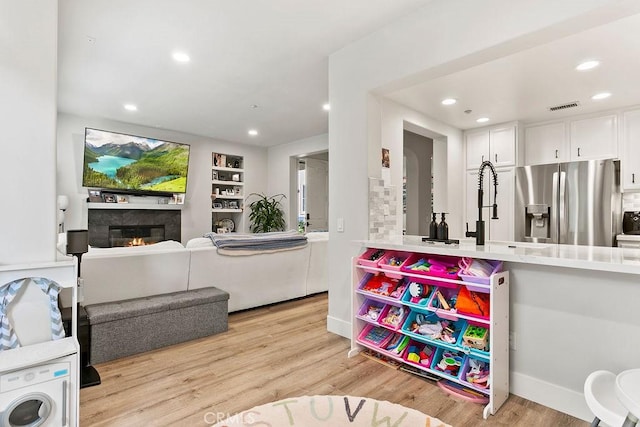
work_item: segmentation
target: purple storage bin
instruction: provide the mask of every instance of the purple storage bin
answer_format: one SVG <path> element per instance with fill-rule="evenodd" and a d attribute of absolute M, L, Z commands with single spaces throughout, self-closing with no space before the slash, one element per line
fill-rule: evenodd
<path fill-rule="evenodd" d="M 466 282 L 480 284 L 485 285 L 489 285 L 490 281 L 490 277 L 486 277 L 467 275 L 460 272 L 459 276 L 461 280 Z M 502 271 L 503 265 L 503 261 L 487 261 L 493 268 L 491 275 L 495 274 Z M 471 291 L 481 292 L 488 293 L 489 289 L 485 287 L 476 287 L 470 284 L 466 284 L 467 288 Z"/>
<path fill-rule="evenodd" d="M 383 310 L 381 314 L 378 319 L 378 323 L 381 325 L 394 330 L 397 330 L 401 328 L 404 322 L 410 311 L 407 307 L 400 306 L 396 306 L 389 304 Z"/>
<path fill-rule="evenodd" d="M 385 304 L 381 302 L 373 300 L 366 299 L 359 309 L 358 316 L 367 321 L 374 322 L 378 322 L 382 313 L 385 308 Z M 373 316 L 376 311 L 377 308 L 377 316 Z M 373 307 L 375 309 L 370 309 Z"/>
<path fill-rule="evenodd" d="M 462 366 L 462 369 L 459 376 L 459 380 L 465 385 L 473 389 L 479 390 L 485 393 L 490 389 L 489 379 L 490 365 L 488 362 L 479 360 L 471 357 L 467 357 Z M 473 363 L 472 360 L 485 367 L 480 374 L 472 374 L 471 372 Z"/>

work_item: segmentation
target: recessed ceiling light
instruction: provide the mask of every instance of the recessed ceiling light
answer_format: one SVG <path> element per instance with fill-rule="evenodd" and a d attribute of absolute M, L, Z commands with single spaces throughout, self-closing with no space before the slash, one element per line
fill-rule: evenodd
<path fill-rule="evenodd" d="M 133 104 L 125 104 L 124 107 L 126 110 L 131 111 L 137 111 L 137 106 Z"/>
<path fill-rule="evenodd" d="M 591 98 L 594 100 L 600 100 L 605 99 L 611 96 L 611 93 L 609 92 L 604 92 L 593 95 Z"/>
<path fill-rule="evenodd" d="M 190 61 L 190 59 L 189 55 L 183 52 L 174 52 L 172 56 L 174 60 L 178 62 L 185 63 Z"/>
<path fill-rule="evenodd" d="M 248 134 L 251 136 L 256 136 L 258 135 L 258 131 L 254 129 L 252 129 L 248 131 Z"/>
<path fill-rule="evenodd" d="M 452 105 L 456 103 L 457 101 L 456 99 L 452 98 L 446 98 L 441 101 L 442 105 Z"/>
<path fill-rule="evenodd" d="M 329 111 L 330 109 L 330 104 L 328 103 L 324 103 L 322 107 L 324 111 Z"/>
<path fill-rule="evenodd" d="M 576 65 L 576 70 L 579 71 L 584 71 L 592 69 L 596 67 L 600 64 L 600 61 L 596 60 L 590 60 L 580 63 L 577 67 Z"/>
<path fill-rule="evenodd" d="M 484 123 L 489 121 L 489 118 L 485 117 L 482 117 L 475 120 L 479 123 Z"/>

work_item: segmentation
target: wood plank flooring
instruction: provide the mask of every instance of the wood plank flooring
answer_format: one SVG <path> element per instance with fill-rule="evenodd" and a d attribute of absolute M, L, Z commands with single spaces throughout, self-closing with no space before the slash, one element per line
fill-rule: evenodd
<path fill-rule="evenodd" d="M 447 395 L 432 383 L 384 366 L 361 356 L 346 358 L 350 345 L 348 339 L 326 332 L 327 294 L 321 294 L 304 299 L 233 314 L 229 318 L 229 332 L 102 364 L 96 366 L 102 378 L 102 385 L 80 390 L 80 426 L 204 426 L 218 414 L 233 414 L 254 406 L 289 397 L 322 394 L 362 396 L 398 403 L 436 417 L 456 427 L 471 426 L 584 426 L 589 424 L 564 414 L 512 395 L 495 416 L 482 420 L 482 405 L 465 402 Z"/>

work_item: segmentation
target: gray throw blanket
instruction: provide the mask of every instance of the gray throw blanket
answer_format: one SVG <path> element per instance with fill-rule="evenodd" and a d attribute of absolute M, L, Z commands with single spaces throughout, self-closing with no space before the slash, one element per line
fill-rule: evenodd
<path fill-rule="evenodd" d="M 276 232 L 252 234 L 228 233 L 219 234 L 211 232 L 204 235 L 212 240 L 213 244 L 220 250 L 231 251 L 253 251 L 260 252 L 267 251 L 288 250 L 293 248 L 304 247 L 307 243 L 307 237 L 294 230 L 284 232 Z"/>

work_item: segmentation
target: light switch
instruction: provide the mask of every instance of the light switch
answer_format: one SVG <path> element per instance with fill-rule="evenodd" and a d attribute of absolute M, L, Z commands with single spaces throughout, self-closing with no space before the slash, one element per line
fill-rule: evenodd
<path fill-rule="evenodd" d="M 344 232 L 344 218 L 337 218 L 337 232 Z"/>

